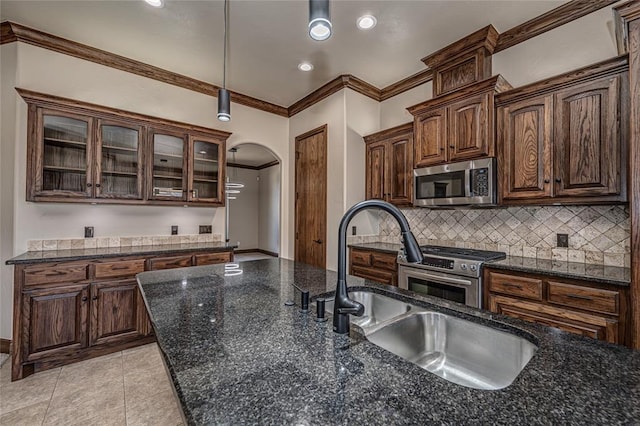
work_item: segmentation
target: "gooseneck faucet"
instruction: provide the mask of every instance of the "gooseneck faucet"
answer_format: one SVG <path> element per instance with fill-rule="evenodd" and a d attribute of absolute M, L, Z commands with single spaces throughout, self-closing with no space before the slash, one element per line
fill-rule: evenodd
<path fill-rule="evenodd" d="M 422 262 L 423 256 L 419 246 L 414 236 L 411 232 L 407 219 L 398 208 L 389 203 L 379 200 L 367 200 L 356 204 L 349 209 L 344 215 L 339 225 L 338 248 L 338 280 L 335 295 L 333 318 L 333 331 L 340 334 L 345 334 L 349 332 L 349 315 L 363 316 L 364 310 L 364 306 L 348 297 L 346 281 L 346 247 L 347 229 L 350 222 L 353 217 L 362 210 L 376 208 L 386 211 L 394 217 L 400 225 L 401 235 L 407 262 L 414 263 Z"/>

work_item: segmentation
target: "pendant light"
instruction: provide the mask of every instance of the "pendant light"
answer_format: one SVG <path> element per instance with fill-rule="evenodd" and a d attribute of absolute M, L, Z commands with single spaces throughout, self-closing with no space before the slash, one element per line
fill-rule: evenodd
<path fill-rule="evenodd" d="M 226 177 L 225 190 L 225 195 L 227 200 L 227 204 L 225 210 L 225 242 L 229 243 L 229 204 L 228 200 L 235 200 L 236 196 L 235 195 L 240 193 L 240 189 L 244 188 L 244 184 L 237 181 L 237 168 L 234 167 L 233 173 L 234 175 L 234 181 L 231 181 L 229 176 Z M 236 153 L 238 149 L 237 147 L 234 147 L 229 150 L 232 154 L 232 164 L 236 164 Z"/>
<path fill-rule="evenodd" d="M 226 70 L 227 64 L 228 24 L 228 0 L 224 0 L 224 49 L 223 72 L 223 87 L 218 90 L 218 109 L 217 118 L 221 121 L 227 122 L 231 120 L 230 109 L 230 96 L 229 92 L 226 88 Z"/>
<path fill-rule="evenodd" d="M 311 38 L 317 41 L 322 41 L 328 39 L 331 35 L 332 25 L 330 20 L 329 5 L 329 0 L 309 0 L 309 34 Z"/>

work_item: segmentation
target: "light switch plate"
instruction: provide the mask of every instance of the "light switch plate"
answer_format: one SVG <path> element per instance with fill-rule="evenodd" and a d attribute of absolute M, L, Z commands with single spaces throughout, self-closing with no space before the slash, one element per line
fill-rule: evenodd
<path fill-rule="evenodd" d="M 178 227 L 177 225 L 173 225 L 172 227 L 171 225 L 171 235 L 178 235 Z"/>
<path fill-rule="evenodd" d="M 87 238 L 93 238 L 94 236 L 94 227 L 92 226 L 85 226 L 84 229 L 84 237 Z"/>
<path fill-rule="evenodd" d="M 568 234 L 559 234 L 561 233 L 557 234 L 557 247 L 564 247 L 564 248 L 568 247 Z"/>

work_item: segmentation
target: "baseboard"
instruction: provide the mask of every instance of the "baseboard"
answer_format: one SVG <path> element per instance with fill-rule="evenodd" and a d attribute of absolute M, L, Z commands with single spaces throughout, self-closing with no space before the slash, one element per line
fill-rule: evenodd
<path fill-rule="evenodd" d="M 260 253 L 274 257 L 279 257 L 279 253 L 271 252 L 266 250 L 255 248 L 254 249 L 250 249 L 234 250 L 234 254 L 251 253 L 259 252 Z"/>
<path fill-rule="evenodd" d="M 10 350 L 11 340 L 5 339 L 0 339 L 0 353 L 10 353 Z"/>

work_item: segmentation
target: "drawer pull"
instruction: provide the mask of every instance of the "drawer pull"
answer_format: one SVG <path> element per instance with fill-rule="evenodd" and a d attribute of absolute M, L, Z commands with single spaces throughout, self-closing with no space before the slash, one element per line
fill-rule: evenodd
<path fill-rule="evenodd" d="M 124 270 L 125 270 L 129 268 L 128 266 L 114 266 L 111 268 L 113 271 Z"/>
<path fill-rule="evenodd" d="M 567 297 L 575 299 L 585 300 L 592 301 L 593 299 L 592 297 L 579 295 L 571 294 L 567 294 Z"/>
<path fill-rule="evenodd" d="M 523 289 L 522 285 L 514 284 L 510 283 L 506 283 L 503 285 L 510 287 L 516 288 L 520 290 L 522 290 Z"/>

